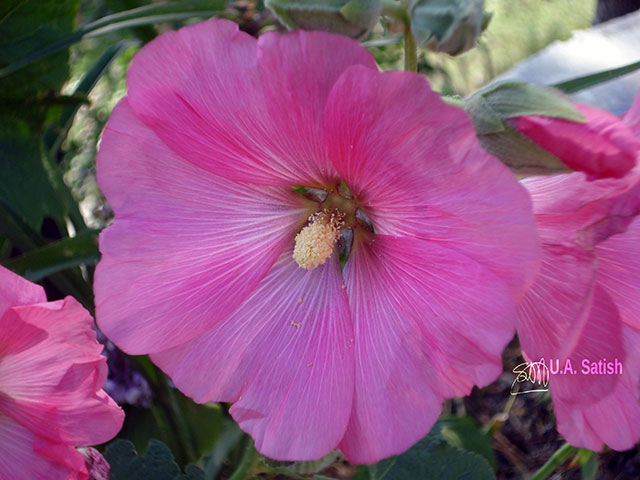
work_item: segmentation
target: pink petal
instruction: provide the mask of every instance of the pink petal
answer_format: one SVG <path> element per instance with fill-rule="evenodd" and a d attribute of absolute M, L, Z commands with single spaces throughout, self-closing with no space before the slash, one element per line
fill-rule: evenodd
<path fill-rule="evenodd" d="M 596 286 L 588 303 L 588 311 L 575 316 L 575 320 L 561 345 L 550 358 L 559 360 L 559 367 L 563 373 L 552 374 L 549 383 L 554 401 L 577 404 L 593 403 L 611 392 L 619 381 L 619 377 L 612 375 L 595 375 L 583 373 L 583 362 L 596 362 L 606 359 L 612 360 L 617 357 L 624 365 L 627 361 L 623 341 L 620 317 L 613 301 L 602 287 Z M 567 359 L 571 362 L 571 370 L 565 370 Z M 572 369 L 576 373 L 569 373 Z"/>
<path fill-rule="evenodd" d="M 640 219 L 635 218 L 625 233 L 611 236 L 595 248 L 598 258 L 598 283 L 604 287 L 615 302 L 620 313 L 623 322 L 635 328 L 640 330 L 640 278 Z"/>
<path fill-rule="evenodd" d="M 81 470 L 84 465 L 84 460 L 81 454 L 71 447 L 66 447 L 65 462 L 52 461 L 51 455 L 41 455 L 36 450 L 36 445 L 41 441 L 31 432 L 0 412 L 0 478 L 8 480 L 18 479 L 41 480 L 85 480 L 89 478 L 85 467 L 83 476 L 79 471 L 70 470 L 65 464 L 72 462 Z"/>
<path fill-rule="evenodd" d="M 528 189 L 534 203 L 534 212 L 538 225 L 538 229 L 543 241 L 577 244 L 589 249 L 613 235 L 625 231 L 629 224 L 640 212 L 640 163 L 622 179 L 603 179 L 588 181 L 583 173 L 577 173 L 544 177 L 533 177 L 523 180 L 522 184 Z"/>
<path fill-rule="evenodd" d="M 34 443 L 34 451 L 58 465 L 60 465 L 70 471 L 70 475 L 66 480 L 95 480 L 89 474 L 85 458 L 76 448 L 67 444 L 55 443 L 40 437 L 36 437 Z"/>
<path fill-rule="evenodd" d="M 344 272 L 354 325 L 356 376 L 354 405 L 348 428 L 340 447 L 347 458 L 353 463 L 370 463 L 404 451 L 427 433 L 439 415 L 443 398 L 468 394 L 473 385 L 487 385 L 501 373 L 501 351 L 513 335 L 515 308 L 508 288 L 502 280 L 482 265 L 461 254 L 438 243 L 408 237 L 402 238 L 376 234 L 370 241 L 358 236 Z"/>
<path fill-rule="evenodd" d="M 179 157 L 165 146 L 154 133 L 137 119 L 124 99 L 114 111 L 104 132 L 98 159 L 98 181 L 116 213 L 115 223 L 101 234 L 102 259 L 96 271 L 95 286 L 97 321 L 104 333 L 122 349 L 133 354 L 162 350 L 194 338 L 233 312 L 260 281 L 311 212 L 289 187 L 260 187 L 230 182 L 197 167 Z"/>
<path fill-rule="evenodd" d="M 122 410 L 101 390 L 107 375 L 106 359 L 100 355 L 102 347 L 96 340 L 92 318 L 77 301 L 69 297 L 63 301 L 29 306 L 14 307 L 2 317 L 0 326 L 4 332 L 7 323 L 12 325 L 11 335 L 21 343 L 21 348 L 10 348 L 3 351 L 0 373 L 2 392 L 0 396 L 0 409 L 40 437 L 47 438 L 56 443 L 79 445 L 99 444 L 112 438 L 120 430 L 124 416 Z M 29 343 L 28 348 L 24 348 L 23 337 L 34 333 L 38 341 Z"/>
<path fill-rule="evenodd" d="M 540 272 L 535 282 L 518 306 L 518 316 L 517 329 L 522 349 L 533 362 L 544 358 L 547 362 L 552 359 L 561 359 L 560 351 L 567 343 L 567 338 L 572 336 L 574 343 L 579 335 L 576 325 L 581 317 L 588 313 L 591 303 L 591 298 L 596 276 L 596 261 L 593 253 L 576 247 L 550 244 L 544 244 Z"/>
<path fill-rule="evenodd" d="M 0 284 L 2 288 L 0 290 L 0 318 L 10 307 L 18 305 L 25 305 L 46 302 L 46 297 L 43 287 L 28 281 L 4 267 L 0 267 Z"/>
<path fill-rule="evenodd" d="M 516 297 L 520 297 L 535 275 L 539 253 L 529 198 L 506 167 L 484 153 L 476 141 L 468 119 L 463 111 L 446 105 L 430 89 L 424 78 L 407 72 L 376 72 L 360 67 L 351 67 L 337 82 L 327 103 L 325 118 L 330 155 L 340 176 L 358 198 L 373 223 L 376 233 L 419 236 L 457 250 L 484 265 L 507 282 Z"/>
<path fill-rule="evenodd" d="M 636 136 L 640 135 L 640 92 L 636 97 L 632 106 L 622 117 L 623 122 L 627 125 Z"/>
<path fill-rule="evenodd" d="M 536 281 L 518 307 L 517 330 L 523 352 L 532 363 L 544 360 L 547 365 L 554 365 L 563 372 L 568 364 L 577 374 L 551 374 L 550 387 L 554 397 L 567 402 L 592 401 L 609 392 L 615 385 L 616 379 L 611 376 L 584 376 L 580 374 L 581 362 L 585 359 L 596 362 L 603 358 L 624 357 L 621 334 L 621 323 L 617 308 L 607 293 L 596 284 L 596 270 L 598 263 L 593 253 L 578 247 L 549 244 L 543 244 L 543 255 L 540 273 Z"/>
<path fill-rule="evenodd" d="M 572 445 L 596 451 L 602 450 L 603 443 L 616 450 L 622 451 L 632 448 L 640 439 L 640 405 L 638 401 L 640 372 L 640 333 L 631 327 L 623 326 L 623 336 L 625 343 L 625 350 L 630 354 L 623 363 L 622 375 L 615 387 L 608 395 L 604 395 L 595 402 L 568 402 L 561 399 L 553 398 L 559 431 Z M 576 398 L 584 391 L 576 391 Z M 609 361 L 614 359 L 609 357 Z"/>
<path fill-rule="evenodd" d="M 368 52 L 351 39 L 319 32 L 296 32 L 285 35 L 265 34 L 259 41 L 240 31 L 235 23 L 219 19 L 199 23 L 162 35 L 146 46 L 136 55 L 129 69 L 127 80 L 131 105 L 137 116 L 147 125 L 176 153 L 196 165 L 228 179 L 274 185 L 310 185 L 327 180 L 327 175 L 334 176 L 323 140 L 321 119 L 325 101 L 331 87 L 340 74 L 350 65 L 361 64 L 376 68 L 374 60 Z"/>
<path fill-rule="evenodd" d="M 34 347 L 46 339 L 48 335 L 46 330 L 37 327 L 21 320 L 13 310 L 7 310 L 0 317 L 0 331 L 2 334 L 0 337 L 0 356 L 5 357 L 12 355 L 16 355 Z M 0 271 L 2 271 L 3 267 L 0 267 Z M 0 362 L 0 369 L 2 365 Z"/>
<path fill-rule="evenodd" d="M 269 457 L 284 460 L 308 460 L 320 458 L 336 447 L 345 430 L 351 407 L 353 391 L 353 350 L 351 321 L 338 263 L 336 257 L 309 272 L 302 269 L 291 258 L 292 250 L 287 250 L 253 293 L 234 314 L 215 326 L 207 333 L 184 344 L 165 351 L 152 354 L 153 361 L 169 374 L 179 389 L 197 401 L 235 401 L 230 411 L 239 425 L 255 439 L 257 449 Z"/>
<path fill-rule="evenodd" d="M 539 146 L 556 156 L 572 169 L 585 172 L 590 180 L 605 177 L 621 177 L 634 167 L 640 153 L 640 142 L 628 127 L 616 116 L 601 110 L 583 105 L 575 105 L 586 116 L 586 124 L 555 118 L 539 116 L 524 116 L 515 120 L 516 128 Z"/>

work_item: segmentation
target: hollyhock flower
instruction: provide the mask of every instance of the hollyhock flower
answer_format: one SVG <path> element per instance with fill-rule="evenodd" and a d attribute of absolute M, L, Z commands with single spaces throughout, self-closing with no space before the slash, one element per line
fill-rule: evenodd
<path fill-rule="evenodd" d="M 640 163 L 636 165 L 623 179 L 603 179 L 589 182 L 583 173 L 577 173 L 547 178 L 531 178 L 523 182 L 532 195 L 535 214 L 541 236 L 543 254 L 540 275 L 520 305 L 517 329 L 525 357 L 533 361 L 559 362 L 560 372 L 565 372 L 567 359 L 575 373 L 552 373 L 549 384 L 555 410 L 559 432 L 573 445 L 599 451 L 604 443 L 616 450 L 630 449 L 640 438 L 640 295 L 640 169 Z M 640 95 L 623 120 L 636 134 L 640 135 Z M 599 368 L 593 369 L 593 362 L 614 362 L 615 358 L 622 366 L 622 372 L 598 374 Z"/>
<path fill-rule="evenodd" d="M 97 342 L 91 316 L 73 298 L 47 303 L 44 289 L 0 267 L 0 479 L 63 480 L 85 480 L 89 478 L 85 457 L 74 447 L 100 444 L 114 437 L 122 426 L 124 413 L 101 389 L 107 376 L 106 360 L 100 353 L 103 347 Z"/>
<path fill-rule="evenodd" d="M 148 353 L 182 391 L 197 401 L 233 402 L 230 412 L 242 428 L 254 437 L 257 449 L 271 458 L 291 460 L 316 459 L 339 447 L 353 463 L 373 462 L 406 449 L 427 433 L 439 415 L 442 399 L 467 394 L 473 385 L 489 384 L 501 371 L 500 353 L 512 335 L 516 299 L 521 297 L 537 271 L 538 245 L 526 193 L 502 164 L 482 154 L 464 112 L 442 103 L 423 78 L 408 72 L 379 73 L 371 55 L 351 39 L 320 32 L 267 33 L 257 40 L 241 32 L 231 21 L 211 20 L 162 35 L 141 50 L 133 60 L 127 76 L 128 96 L 117 105 L 104 131 L 98 158 L 98 180 L 115 212 L 115 223 L 101 234 L 102 259 L 96 271 L 97 318 L 102 331 L 124 351 L 134 354 Z"/>
<path fill-rule="evenodd" d="M 555 156 L 571 169 L 586 173 L 590 180 L 607 177 L 621 178 L 634 167 L 640 154 L 640 140 L 624 122 L 614 115 L 605 111 L 584 105 L 575 104 L 576 108 L 581 111 L 585 118 L 584 124 L 559 118 L 540 116 L 525 116 L 514 118 L 513 123 L 517 130 L 543 149 Z"/>

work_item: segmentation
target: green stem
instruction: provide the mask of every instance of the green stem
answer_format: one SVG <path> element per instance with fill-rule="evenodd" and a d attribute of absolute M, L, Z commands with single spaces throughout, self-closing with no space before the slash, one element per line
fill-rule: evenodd
<path fill-rule="evenodd" d="M 578 451 L 577 448 L 566 443 L 560 447 L 542 467 L 531 476 L 529 480 L 544 480 L 558 467 L 564 463 L 569 457 Z"/>
<path fill-rule="evenodd" d="M 382 16 L 391 18 L 401 23 L 406 26 L 410 24 L 410 19 L 406 8 L 402 2 L 395 0 L 382 0 Z"/>
<path fill-rule="evenodd" d="M 408 25 L 407 26 L 404 33 L 404 70 L 407 71 L 417 72 L 417 47 L 415 39 Z"/>
<path fill-rule="evenodd" d="M 229 479 L 230 480 L 245 480 L 250 478 L 258 458 L 258 453 L 254 446 L 253 439 L 249 438 L 245 450 L 238 466 Z"/>

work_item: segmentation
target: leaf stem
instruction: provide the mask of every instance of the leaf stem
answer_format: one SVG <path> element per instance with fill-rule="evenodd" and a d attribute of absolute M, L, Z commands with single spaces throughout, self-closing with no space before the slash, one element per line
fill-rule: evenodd
<path fill-rule="evenodd" d="M 249 437 L 245 450 L 238 466 L 229 479 L 230 480 L 247 480 L 252 474 L 259 454 L 255 448 L 253 440 Z"/>
<path fill-rule="evenodd" d="M 566 443 L 557 450 L 554 453 L 544 465 L 531 476 L 529 480 L 544 480 L 558 467 L 564 463 L 569 457 L 579 450 L 567 443 Z"/>

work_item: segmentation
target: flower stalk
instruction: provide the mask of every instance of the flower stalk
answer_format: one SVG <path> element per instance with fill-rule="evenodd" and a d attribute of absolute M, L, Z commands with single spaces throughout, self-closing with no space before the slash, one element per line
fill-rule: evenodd
<path fill-rule="evenodd" d="M 407 24 L 404 34 L 404 70 L 406 71 L 417 72 L 417 47 L 415 39 L 411 30 Z"/>
<path fill-rule="evenodd" d="M 563 444 L 539 470 L 534 473 L 530 480 L 544 480 L 558 467 L 564 463 L 569 457 L 576 453 L 578 449 L 572 446 L 568 443 Z"/>

